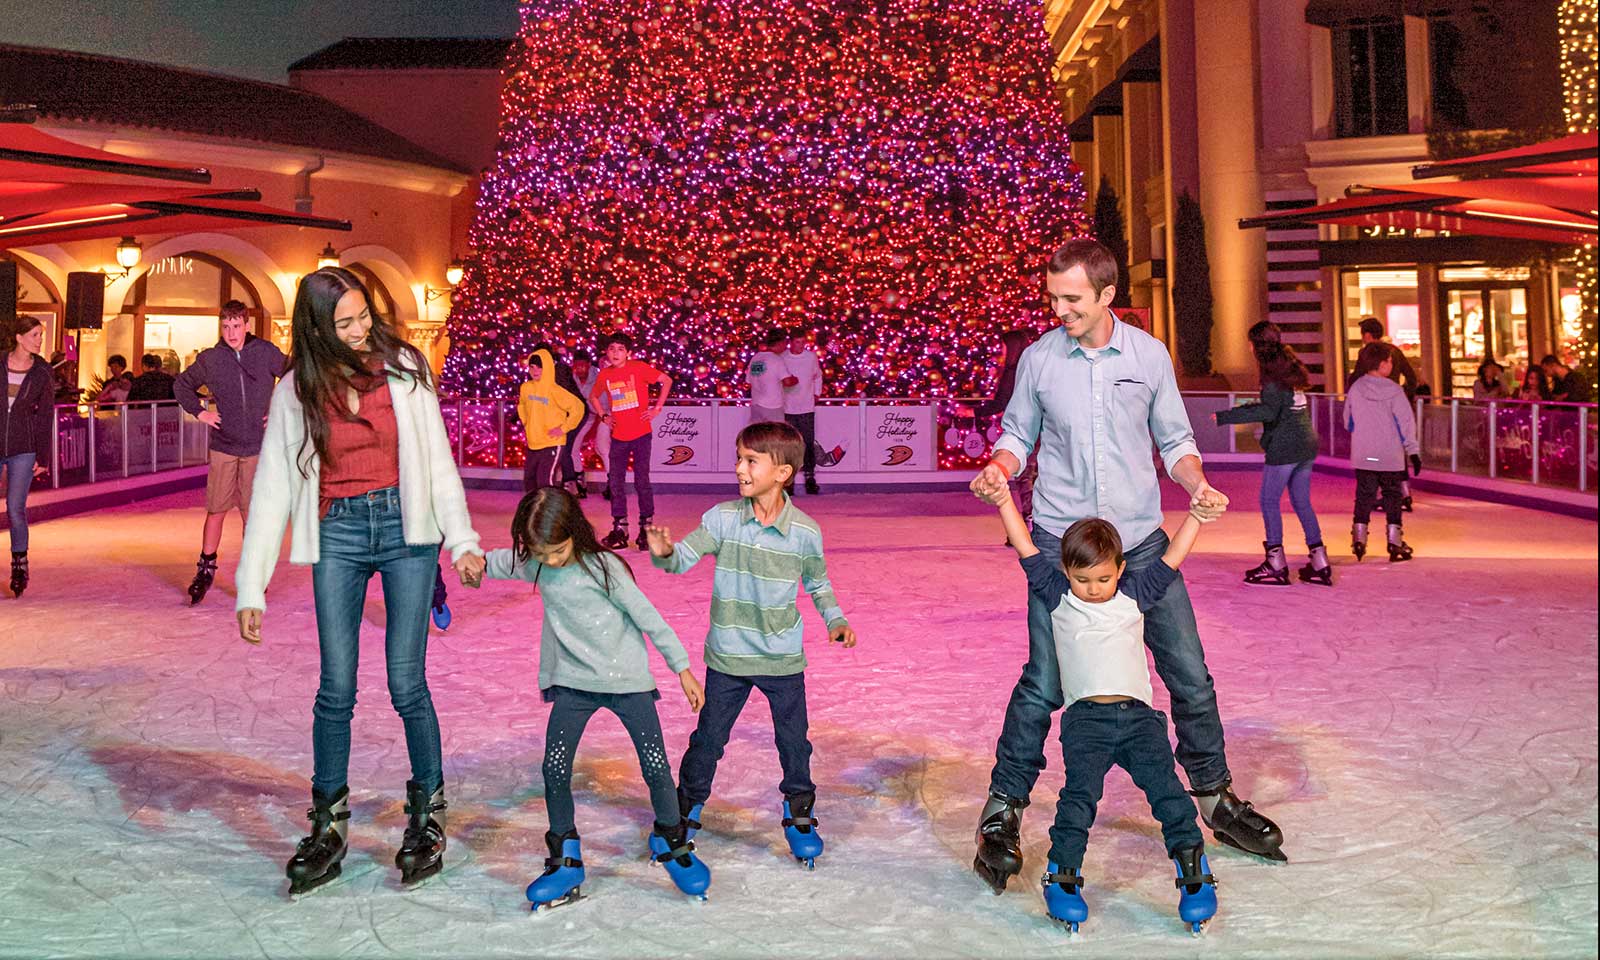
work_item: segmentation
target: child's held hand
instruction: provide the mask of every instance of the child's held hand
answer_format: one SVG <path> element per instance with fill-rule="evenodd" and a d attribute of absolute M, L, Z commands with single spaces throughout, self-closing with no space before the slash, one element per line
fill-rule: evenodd
<path fill-rule="evenodd" d="M 857 637 L 855 631 L 847 625 L 840 625 L 830 629 L 830 642 L 841 642 L 844 648 L 853 648 L 857 642 Z"/>
<path fill-rule="evenodd" d="M 645 531 L 650 552 L 655 556 L 664 558 L 672 556 L 673 551 L 673 543 L 669 528 L 665 525 L 650 524 L 645 527 Z"/>
<path fill-rule="evenodd" d="M 679 673 L 680 683 L 693 713 L 698 713 L 704 704 L 704 691 L 700 682 L 688 668 Z"/>

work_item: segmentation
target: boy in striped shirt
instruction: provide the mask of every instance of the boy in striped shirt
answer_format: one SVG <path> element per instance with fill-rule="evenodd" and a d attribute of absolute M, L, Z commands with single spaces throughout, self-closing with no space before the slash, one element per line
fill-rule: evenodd
<path fill-rule="evenodd" d="M 827 624 L 830 640 L 852 648 L 857 639 L 839 607 L 827 577 L 820 526 L 794 505 L 786 492 L 805 453 L 800 432 L 785 422 L 758 422 L 743 428 L 736 441 L 736 474 L 742 499 L 721 503 L 704 513 L 700 526 L 675 545 L 666 526 L 651 525 L 646 531 L 654 565 L 671 573 L 685 573 L 705 555 L 717 556 L 706 647 L 705 705 L 680 766 L 679 797 L 683 814 L 695 830 L 732 728 L 754 687 L 768 698 L 783 777 L 784 830 L 794 856 L 812 866 L 823 845 L 812 816 L 816 789 L 810 777 L 810 747 L 805 699 L 801 617 L 797 607 L 797 587 L 803 586 Z"/>

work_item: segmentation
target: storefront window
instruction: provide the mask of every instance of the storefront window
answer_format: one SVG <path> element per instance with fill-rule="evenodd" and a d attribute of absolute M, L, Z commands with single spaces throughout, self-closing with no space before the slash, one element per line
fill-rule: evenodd
<path fill-rule="evenodd" d="M 1362 344 L 1358 323 L 1367 316 L 1383 322 L 1387 336 L 1415 364 L 1421 360 L 1420 311 L 1417 290 L 1417 274 L 1415 270 L 1371 269 L 1344 272 L 1343 276 L 1345 329 L 1347 350 L 1346 371 L 1353 370 Z"/>
<path fill-rule="evenodd" d="M 1502 365 L 1513 379 L 1519 378 L 1529 362 L 1530 347 L 1528 305 L 1531 271 L 1526 268 L 1455 267 L 1440 269 L 1440 287 L 1444 310 L 1452 394 L 1469 395 L 1480 363 L 1492 359 Z"/>
<path fill-rule="evenodd" d="M 152 353 L 162 358 L 164 369 L 173 374 L 192 364 L 199 352 L 217 343 L 220 335 L 218 316 L 223 303 L 234 298 L 247 304 L 255 333 L 261 334 L 261 314 L 257 292 L 245 277 L 225 261 L 203 254 L 191 252 L 167 257 L 154 263 L 134 285 L 115 326 L 117 332 L 126 327 L 126 336 L 140 345 L 130 350 L 130 365 L 137 367 L 139 354 Z"/>

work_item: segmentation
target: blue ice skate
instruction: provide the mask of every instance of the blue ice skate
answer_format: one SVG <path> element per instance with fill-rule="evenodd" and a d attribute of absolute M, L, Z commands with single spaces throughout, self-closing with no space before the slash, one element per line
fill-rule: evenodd
<path fill-rule="evenodd" d="M 694 842 L 687 837 L 688 826 L 685 820 L 670 828 L 664 829 L 658 823 L 648 840 L 651 854 L 655 862 L 663 864 L 671 880 L 684 894 L 704 900 L 711 881 L 710 869 L 694 854 Z"/>
<path fill-rule="evenodd" d="M 1083 884 L 1083 879 L 1078 869 L 1061 869 L 1053 862 L 1049 862 L 1047 873 L 1042 877 L 1043 893 L 1049 915 L 1053 921 L 1066 927 L 1074 934 L 1078 932 L 1079 926 L 1088 916 L 1087 905 L 1080 891 Z"/>
<path fill-rule="evenodd" d="M 541 907 L 559 907 L 582 899 L 581 885 L 585 878 L 579 837 L 575 831 L 562 836 L 547 832 L 545 838 L 551 855 L 545 862 L 545 872 L 528 886 L 526 895 L 532 904 L 532 910 L 537 913 Z"/>
<path fill-rule="evenodd" d="M 817 830 L 818 821 L 811 816 L 815 798 L 814 793 L 788 797 L 783 804 L 784 816 L 782 823 L 786 840 L 794 857 L 810 869 L 814 869 L 816 859 L 823 851 L 823 841 Z"/>
<path fill-rule="evenodd" d="M 1196 937 L 1200 935 L 1217 910 L 1216 879 L 1209 873 L 1209 864 L 1202 845 L 1180 849 L 1172 858 L 1176 869 L 1177 877 L 1175 884 L 1180 893 L 1179 911 L 1181 919 L 1190 926 L 1191 931 Z"/>
<path fill-rule="evenodd" d="M 684 822 L 687 829 L 686 838 L 692 841 L 703 827 L 701 819 L 704 803 L 699 803 L 693 805 L 684 815 Z"/>
<path fill-rule="evenodd" d="M 451 624 L 453 618 L 451 610 L 447 603 L 439 603 L 431 608 L 431 616 L 434 626 L 441 631 L 447 630 Z"/>

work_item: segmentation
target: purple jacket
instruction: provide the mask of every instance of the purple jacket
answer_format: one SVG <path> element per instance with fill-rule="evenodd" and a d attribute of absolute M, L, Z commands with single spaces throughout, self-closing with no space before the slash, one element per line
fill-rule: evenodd
<path fill-rule="evenodd" d="M 1344 409 L 1347 430 L 1351 433 L 1351 464 L 1355 469 L 1384 472 L 1405 472 L 1406 456 L 1420 453 L 1417 437 L 1415 415 L 1402 387 L 1393 381 L 1372 372 L 1357 379 L 1348 389 Z"/>
<path fill-rule="evenodd" d="M 200 353 L 194 362 L 177 377 L 174 383 L 174 396 L 184 410 L 197 417 L 202 411 L 197 389 L 203 385 L 210 391 L 214 410 L 221 416 L 221 426 L 210 433 L 210 449 L 216 452 L 239 457 L 257 456 L 260 452 L 266 416 L 275 384 L 284 371 L 286 359 L 280 350 L 268 341 L 249 335 L 237 354 L 224 340 Z"/>

